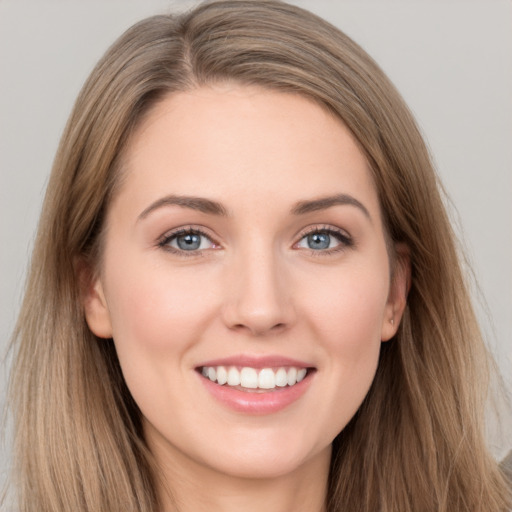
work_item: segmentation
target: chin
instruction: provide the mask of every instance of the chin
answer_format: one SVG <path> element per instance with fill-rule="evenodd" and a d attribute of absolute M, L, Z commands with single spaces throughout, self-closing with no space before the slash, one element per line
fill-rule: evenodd
<path fill-rule="evenodd" d="M 253 432 L 241 432 L 237 435 L 233 433 L 216 447 L 210 446 L 213 450 L 203 449 L 204 463 L 222 473 L 234 477 L 250 479 L 269 479 L 278 478 L 293 474 L 311 464 L 329 464 L 331 452 L 330 436 L 321 436 L 323 439 L 308 439 L 308 432 L 298 428 L 290 434 L 290 427 L 284 431 L 280 428 L 276 431 L 272 429 L 260 428 L 257 433 Z"/>
<path fill-rule="evenodd" d="M 233 478 L 252 479 L 279 479 L 300 472 L 303 467 L 315 461 L 330 460 L 331 444 L 320 452 L 301 456 L 297 455 L 293 456 L 284 453 L 280 450 L 269 454 L 267 449 L 263 452 L 243 455 L 237 453 L 235 457 L 226 456 L 221 464 L 216 464 L 212 469 Z"/>

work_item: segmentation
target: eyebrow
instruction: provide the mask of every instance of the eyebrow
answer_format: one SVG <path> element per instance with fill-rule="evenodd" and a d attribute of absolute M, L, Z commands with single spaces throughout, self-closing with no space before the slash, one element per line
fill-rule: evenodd
<path fill-rule="evenodd" d="M 191 196 L 173 195 L 169 195 L 159 199 L 146 208 L 139 216 L 137 220 L 142 220 L 155 210 L 167 206 L 177 206 L 219 216 L 228 216 L 227 210 L 221 203 L 205 198 Z M 330 208 L 334 206 L 343 205 L 351 205 L 361 210 L 367 218 L 371 220 L 371 217 L 366 207 L 359 201 L 350 195 L 344 194 L 336 194 L 338 195 L 322 197 L 317 199 L 300 201 L 292 208 L 291 212 L 295 215 L 301 215 Z"/>
<path fill-rule="evenodd" d="M 203 213 L 223 216 L 227 216 L 227 211 L 220 203 L 204 198 L 190 196 L 170 195 L 157 200 L 149 206 L 139 215 L 138 220 L 142 220 L 155 210 L 165 206 L 177 206 L 202 212 Z"/>
<path fill-rule="evenodd" d="M 337 195 L 322 197 L 317 199 L 298 202 L 292 210 L 292 213 L 296 215 L 301 215 L 326 209 L 339 205 L 348 205 L 353 206 L 361 210 L 366 217 L 371 220 L 371 217 L 368 210 L 362 203 L 352 196 L 345 194 L 337 194 Z"/>

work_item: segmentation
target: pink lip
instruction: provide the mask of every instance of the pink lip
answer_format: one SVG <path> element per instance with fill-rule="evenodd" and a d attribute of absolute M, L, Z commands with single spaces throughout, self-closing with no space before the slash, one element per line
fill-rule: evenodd
<path fill-rule="evenodd" d="M 261 415 L 275 413 L 284 409 L 301 398 L 306 392 L 313 381 L 316 371 L 308 371 L 307 375 L 301 382 L 289 387 L 277 388 L 270 390 L 242 390 L 225 385 L 220 385 L 204 377 L 197 371 L 197 376 L 207 391 L 218 401 L 223 405 L 234 411 L 247 414 Z M 232 357 L 207 361 L 196 367 L 196 371 L 203 366 L 223 366 L 250 367 L 258 369 L 267 368 L 287 367 L 294 366 L 298 368 L 313 368 L 311 364 L 298 360 L 280 356 L 253 356 L 241 355 Z"/>
<path fill-rule="evenodd" d="M 247 355 L 238 355 L 230 357 L 206 361 L 197 366 L 197 368 L 208 366 L 222 366 L 249 367 L 257 369 L 267 368 L 288 367 L 294 366 L 298 368 L 310 368 L 314 367 L 310 363 L 278 355 L 257 356 Z"/>

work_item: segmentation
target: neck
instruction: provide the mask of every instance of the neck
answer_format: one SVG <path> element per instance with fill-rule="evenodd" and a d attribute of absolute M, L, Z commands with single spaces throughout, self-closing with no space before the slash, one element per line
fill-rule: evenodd
<path fill-rule="evenodd" d="M 159 494 L 162 512 L 237 512 L 241 510 L 248 512 L 325 512 L 329 467 L 331 452 L 330 446 L 289 473 L 269 478 L 247 478 L 221 473 L 213 469 L 198 464 L 181 453 L 174 453 L 167 463 L 163 460 L 156 461 L 161 469 Z"/>

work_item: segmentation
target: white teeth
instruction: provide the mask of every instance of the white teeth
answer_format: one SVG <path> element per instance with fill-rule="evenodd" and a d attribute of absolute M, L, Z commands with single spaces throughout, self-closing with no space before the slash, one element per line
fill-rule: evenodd
<path fill-rule="evenodd" d="M 276 387 L 275 378 L 275 374 L 271 369 L 265 368 L 260 371 L 258 377 L 258 387 L 264 389 L 272 389 Z"/>
<path fill-rule="evenodd" d="M 281 387 L 285 387 L 288 383 L 287 375 L 287 371 L 283 368 L 281 368 L 276 372 L 275 377 L 275 382 L 276 386 Z"/>
<path fill-rule="evenodd" d="M 258 386 L 258 373 L 254 368 L 244 367 L 240 373 L 240 385 L 245 388 L 256 389 Z"/>
<path fill-rule="evenodd" d="M 226 383 L 228 379 L 228 375 L 227 370 L 222 366 L 218 366 L 216 372 L 217 381 L 220 385 L 224 385 Z"/>
<path fill-rule="evenodd" d="M 302 381 L 307 376 L 307 369 L 293 367 L 273 369 L 271 368 L 264 368 L 259 370 L 249 367 L 244 367 L 239 371 L 237 367 L 230 367 L 219 366 L 215 367 L 202 367 L 201 371 L 202 375 L 212 381 L 222 385 L 226 384 L 229 386 L 239 386 L 250 389 L 274 389 L 278 387 L 292 386 Z"/>
<path fill-rule="evenodd" d="M 228 372 L 228 377 L 227 384 L 230 386 L 236 386 L 240 385 L 240 373 L 236 368 L 232 367 L 231 367 Z"/>

